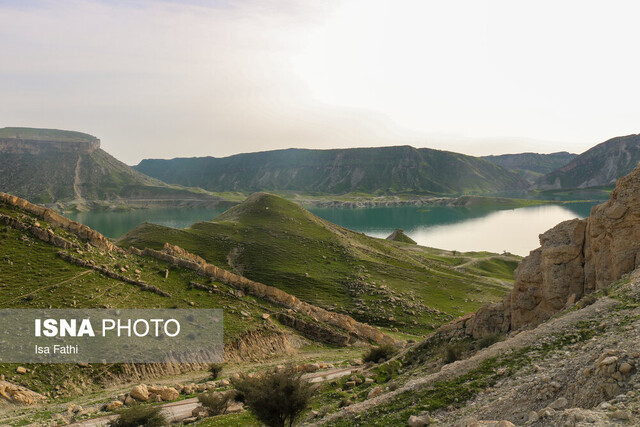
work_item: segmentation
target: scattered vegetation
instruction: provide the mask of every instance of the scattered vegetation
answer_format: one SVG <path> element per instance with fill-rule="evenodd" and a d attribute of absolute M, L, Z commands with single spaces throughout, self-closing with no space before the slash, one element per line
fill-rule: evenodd
<path fill-rule="evenodd" d="M 200 402 L 203 407 L 207 408 L 209 415 L 214 416 L 218 415 L 225 414 L 228 408 L 229 403 L 236 397 L 236 393 L 232 391 L 230 392 L 213 392 L 200 394 L 198 397 L 198 401 Z"/>
<path fill-rule="evenodd" d="M 294 366 L 288 366 L 283 369 L 260 376 L 253 376 L 243 375 L 239 378 L 232 380 L 234 386 L 242 396 L 247 407 L 257 418 L 269 427 L 278 427 L 293 426 L 307 408 L 314 391 L 311 385 L 301 378 L 302 373 L 296 373 Z"/>
<path fill-rule="evenodd" d="M 452 363 L 462 358 L 463 353 L 467 350 L 467 346 L 462 342 L 451 342 L 445 346 L 444 355 L 444 363 L 447 364 Z"/>
<path fill-rule="evenodd" d="M 365 362 L 381 363 L 391 358 L 398 350 L 391 344 L 384 344 L 384 345 L 373 347 L 364 355 L 363 360 Z"/>
<path fill-rule="evenodd" d="M 208 369 L 211 375 L 211 380 L 216 380 L 219 376 L 219 375 L 222 371 L 224 364 L 222 363 L 213 363 L 215 364 L 210 364 Z"/>
<path fill-rule="evenodd" d="M 502 336 L 500 334 L 496 333 L 491 333 L 493 334 L 488 334 L 484 336 L 477 340 L 475 344 L 475 348 L 478 350 L 483 349 L 492 345 L 502 340 Z"/>
<path fill-rule="evenodd" d="M 109 427 L 162 427 L 168 425 L 168 422 L 166 418 L 161 412 L 161 408 L 152 406 L 134 406 L 119 412 L 119 417 L 108 423 Z"/>

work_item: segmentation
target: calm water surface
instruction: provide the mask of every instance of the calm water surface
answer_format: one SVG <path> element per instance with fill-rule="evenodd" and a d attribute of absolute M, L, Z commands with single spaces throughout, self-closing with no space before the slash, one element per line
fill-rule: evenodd
<path fill-rule="evenodd" d="M 590 208 L 597 203 L 586 202 L 560 205 L 547 205 L 504 210 L 488 207 L 449 207 L 437 206 L 368 208 L 360 209 L 338 208 L 313 208 L 308 210 L 321 217 L 344 227 L 376 237 L 386 237 L 396 228 L 400 228 L 420 245 L 460 251 L 484 251 L 499 252 L 506 251 L 520 255 L 527 255 L 529 251 L 539 246 L 538 235 L 562 221 L 574 218 L 583 218 L 589 215 Z M 109 237 L 118 238 L 144 221 L 176 228 L 185 228 L 195 222 L 210 220 L 221 213 L 223 209 L 190 208 L 186 209 L 154 209 L 123 212 L 92 212 L 67 215 L 72 219 L 85 224 Z"/>

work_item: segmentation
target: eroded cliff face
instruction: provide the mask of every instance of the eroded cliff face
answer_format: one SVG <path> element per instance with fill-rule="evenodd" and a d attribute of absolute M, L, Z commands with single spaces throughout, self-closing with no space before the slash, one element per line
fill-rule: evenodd
<path fill-rule="evenodd" d="M 100 139 L 80 141 L 56 141 L 12 138 L 0 138 L 0 153 L 23 154 L 31 154 L 35 155 L 39 154 L 55 152 L 66 153 L 73 153 L 88 154 L 100 148 Z"/>
<path fill-rule="evenodd" d="M 490 333 L 505 332 L 540 323 L 587 294 L 604 288 L 640 266 L 640 166 L 628 175 L 618 180 L 616 188 L 611 194 L 610 200 L 593 208 L 590 216 L 582 220 L 575 219 L 563 222 L 540 235 L 540 247 L 530 252 L 514 272 L 514 289 L 502 302 L 485 306 L 475 313 L 461 318 L 446 327 L 460 334 L 472 335 L 477 338 Z"/>

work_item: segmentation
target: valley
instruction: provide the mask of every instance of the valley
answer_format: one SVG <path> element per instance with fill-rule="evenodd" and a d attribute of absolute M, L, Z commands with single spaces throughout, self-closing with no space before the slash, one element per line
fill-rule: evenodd
<path fill-rule="evenodd" d="M 244 374 L 258 378 L 291 365 L 316 387 L 301 423 L 312 425 L 474 425 L 472 420 L 496 416 L 505 422 L 541 426 L 578 416 L 598 422 L 617 416 L 634 419 L 638 399 L 609 399 L 637 384 L 633 346 L 610 349 L 619 334 L 633 344 L 635 328 L 615 329 L 621 322 L 635 326 L 637 278 L 626 254 L 635 251 L 635 241 L 608 247 L 601 236 L 635 234 L 634 222 L 625 218 L 634 213 L 637 170 L 620 181 L 610 196 L 610 186 L 579 188 L 526 188 L 559 162 L 583 161 L 567 152 L 546 156 L 515 155 L 479 161 L 449 153 L 401 147 L 397 149 L 260 153 L 226 161 L 230 169 L 245 161 L 258 166 L 251 174 L 263 174 L 260 182 L 227 169 L 227 176 L 250 184 L 242 188 L 223 179 L 219 186 L 197 182 L 165 183 L 126 166 L 101 150 L 98 138 L 72 132 L 5 127 L 0 134 L 2 188 L 13 189 L 0 195 L 0 308 L 224 308 L 224 360 L 221 377 L 211 379 L 208 364 L 0 364 L 0 417 L 6 425 L 65 425 L 83 421 L 93 426 L 116 419 L 121 408 L 157 406 L 176 421 L 204 426 L 261 425 L 254 414 L 239 403 L 230 403 L 231 413 L 210 417 L 203 414 L 197 398 L 204 392 L 224 396 Z M 399 168 L 415 163 L 422 172 L 433 157 L 450 165 L 460 176 L 448 185 L 424 181 L 424 175 L 399 174 L 395 166 L 378 175 L 372 188 L 365 177 L 381 164 L 381 155 L 398 154 Z M 291 156 L 301 165 L 325 155 L 338 156 L 328 176 L 317 175 L 323 166 L 294 185 L 295 170 L 270 171 Z M 563 358 L 570 355 L 595 369 L 581 378 L 582 390 L 572 388 L 565 371 L 578 369 Z M 369 156 L 371 169 L 351 177 L 354 154 Z M 613 384 L 601 368 L 602 358 L 618 356 Z M 520 249 L 506 250 L 499 235 L 521 242 Z M 547 387 L 536 365 L 553 373 L 553 388 Z M 175 173 L 177 165 L 149 163 L 161 171 Z M 492 183 L 464 181 L 472 174 L 486 176 Z M 540 393 L 535 396 L 518 388 L 521 380 Z M 15 195 L 33 196 L 45 208 Z M 370 360 L 372 351 L 391 352 Z M 567 389 L 566 401 L 557 402 L 561 391 Z M 23 169 L 40 178 L 26 180 Z M 420 190 L 404 191 L 412 181 Z M 529 230 L 532 237 L 521 237 L 520 230 Z M 434 175 L 449 180 L 442 169 Z"/>

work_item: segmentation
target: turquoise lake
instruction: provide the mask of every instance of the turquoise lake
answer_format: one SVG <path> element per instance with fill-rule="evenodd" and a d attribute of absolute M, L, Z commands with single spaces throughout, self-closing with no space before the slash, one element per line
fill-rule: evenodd
<path fill-rule="evenodd" d="M 446 207 L 442 206 L 355 208 L 310 208 L 311 212 L 327 220 L 353 230 L 375 237 L 386 237 L 397 228 L 403 229 L 405 233 L 421 245 L 451 250 L 474 251 L 509 252 L 524 256 L 539 245 L 538 235 L 564 220 L 587 217 L 595 201 L 554 205 L 545 205 L 512 209 L 503 209 L 488 207 Z M 176 228 L 185 228 L 196 222 L 210 220 L 221 213 L 223 209 L 190 208 L 186 209 L 169 208 L 114 212 L 95 212 L 68 214 L 71 219 L 81 222 L 111 238 L 118 238 L 144 221 Z"/>

